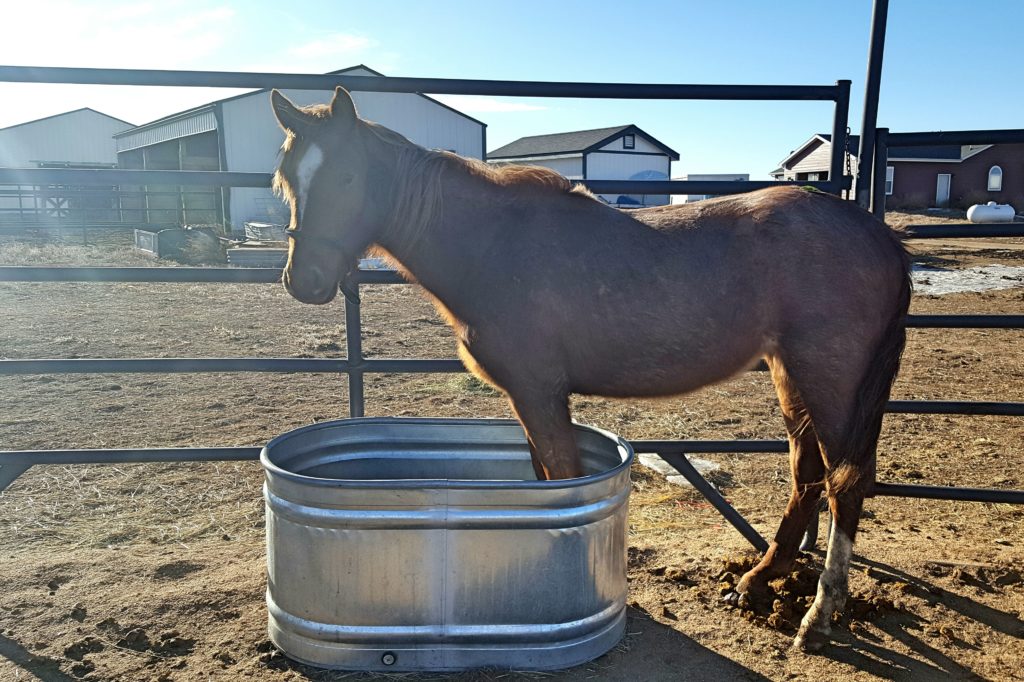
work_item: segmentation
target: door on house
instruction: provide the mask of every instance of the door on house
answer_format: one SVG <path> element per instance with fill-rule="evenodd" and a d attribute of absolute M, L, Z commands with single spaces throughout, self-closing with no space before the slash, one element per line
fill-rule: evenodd
<path fill-rule="evenodd" d="M 951 174 L 937 174 L 936 204 L 937 207 L 945 208 L 949 206 L 951 182 Z"/>

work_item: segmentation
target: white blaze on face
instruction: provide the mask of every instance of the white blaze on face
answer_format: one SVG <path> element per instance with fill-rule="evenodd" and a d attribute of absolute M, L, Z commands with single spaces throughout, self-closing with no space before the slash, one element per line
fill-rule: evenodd
<path fill-rule="evenodd" d="M 304 210 L 313 177 L 323 163 L 323 152 L 316 144 L 311 144 L 306 149 L 297 166 L 296 175 L 297 187 L 295 191 L 298 199 L 299 216 L 304 218 Z"/>

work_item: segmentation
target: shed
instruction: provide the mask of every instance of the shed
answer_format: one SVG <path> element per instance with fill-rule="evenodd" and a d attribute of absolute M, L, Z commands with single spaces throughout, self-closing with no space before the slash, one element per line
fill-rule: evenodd
<path fill-rule="evenodd" d="M 185 170 L 213 170 L 268 173 L 276 169 L 278 153 L 284 137 L 272 114 L 267 88 L 208 103 L 116 134 L 118 164 L 123 168 Z M 356 91 L 351 93 L 361 116 L 387 126 L 423 146 L 451 151 L 482 160 L 485 148 L 486 124 L 422 94 Z M 137 206 L 144 224 L 225 224 L 233 233 L 242 234 L 246 222 L 281 224 L 288 222 L 287 206 L 265 188 L 189 188 L 149 186 L 145 205 Z M 284 93 L 297 104 L 304 105 L 329 101 L 331 92 L 284 89 Z M 384 75 L 361 65 L 332 72 L 336 74 L 374 76 Z"/>
<path fill-rule="evenodd" d="M 671 161 L 679 160 L 679 154 L 635 125 L 630 124 L 605 128 L 523 137 L 487 153 L 487 163 L 499 165 L 508 163 L 545 166 L 572 180 L 667 180 L 670 176 Z M 669 204 L 669 195 L 598 195 L 601 199 L 614 206 L 633 207 Z"/>
<path fill-rule="evenodd" d="M 132 127 L 130 123 L 90 108 L 81 108 L 0 129 L 0 168 L 113 168 L 117 162 L 116 148 L 112 135 Z M 16 185 L 0 186 L 0 223 L 34 224 L 80 220 L 84 214 L 77 209 L 85 209 L 92 221 L 116 219 L 116 198 L 113 191 L 94 188 L 89 189 L 49 185 Z"/>

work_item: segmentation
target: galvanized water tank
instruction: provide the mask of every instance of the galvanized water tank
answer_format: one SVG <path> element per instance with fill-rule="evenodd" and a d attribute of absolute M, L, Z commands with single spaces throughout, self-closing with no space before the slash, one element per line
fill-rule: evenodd
<path fill-rule="evenodd" d="M 973 223 L 1013 222 L 1016 213 L 1014 207 L 1008 204 L 998 204 L 993 201 L 991 201 L 986 204 L 976 204 L 971 206 L 967 212 L 967 220 Z"/>
<path fill-rule="evenodd" d="M 364 671 L 451 671 L 489 666 L 533 670 L 565 668 L 595 658 L 613 647 L 624 633 L 626 602 L 626 537 L 631 447 L 615 435 L 582 425 L 574 427 L 587 476 L 563 481 L 536 481 L 522 429 L 515 421 L 365 418 L 319 423 L 276 437 L 263 449 L 268 550 L 269 637 L 289 657 L 314 665 Z"/>

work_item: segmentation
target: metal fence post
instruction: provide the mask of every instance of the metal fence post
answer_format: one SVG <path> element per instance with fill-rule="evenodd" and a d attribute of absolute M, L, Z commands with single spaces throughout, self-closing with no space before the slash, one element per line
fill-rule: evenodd
<path fill-rule="evenodd" d="M 348 376 L 349 400 L 349 409 L 350 417 L 364 417 L 364 374 L 363 369 L 364 359 L 362 354 L 361 337 L 361 323 L 360 302 L 358 282 L 353 282 L 342 287 L 345 298 L 345 311 L 347 358 L 349 363 Z"/>
<path fill-rule="evenodd" d="M 858 204 L 866 210 L 869 208 L 877 116 L 888 9 L 888 0 L 875 0 L 872 16 L 872 24 L 863 116 L 861 130 L 858 160 L 856 196 Z"/>
<path fill-rule="evenodd" d="M 878 219 L 884 222 L 885 218 L 886 193 L 885 188 L 887 180 L 888 140 L 889 128 L 877 128 L 876 133 L 876 141 L 873 176 L 871 192 L 871 211 Z"/>
<path fill-rule="evenodd" d="M 829 175 L 829 180 L 833 192 L 838 196 L 842 195 L 844 182 L 843 169 L 846 156 L 846 136 L 848 128 L 849 101 L 851 84 L 851 80 L 838 80 L 836 84 L 838 91 L 835 107 L 832 135 L 832 144 Z"/>

